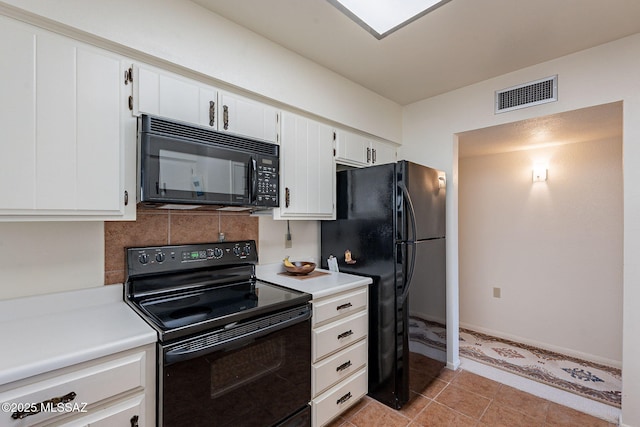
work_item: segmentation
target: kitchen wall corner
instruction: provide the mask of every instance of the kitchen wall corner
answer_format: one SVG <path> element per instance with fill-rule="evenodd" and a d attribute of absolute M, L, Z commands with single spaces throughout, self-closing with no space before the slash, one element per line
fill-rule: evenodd
<path fill-rule="evenodd" d="M 137 208 L 137 220 L 133 222 L 122 221 L 114 222 L 105 222 L 104 231 L 105 268 L 104 279 L 105 284 L 123 283 L 125 279 L 125 250 L 129 247 L 158 245 L 218 242 L 220 233 L 224 233 L 226 241 L 245 240 L 258 240 L 258 218 L 242 212 L 200 211 L 187 211 Z"/>
<path fill-rule="evenodd" d="M 290 256 L 292 260 L 308 261 L 312 261 L 320 265 L 320 221 L 310 220 L 289 220 L 289 226 L 292 237 L 292 244 L 290 248 L 285 248 L 285 234 L 287 230 L 287 220 L 275 220 L 270 216 L 259 216 L 259 229 L 260 239 L 259 264 L 280 263 L 285 256 Z"/>

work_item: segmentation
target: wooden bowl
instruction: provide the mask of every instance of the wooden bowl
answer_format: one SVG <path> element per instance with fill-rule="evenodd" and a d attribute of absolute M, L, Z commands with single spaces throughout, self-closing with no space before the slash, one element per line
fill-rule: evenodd
<path fill-rule="evenodd" d="M 299 262 L 291 262 L 295 265 L 293 267 L 289 267 L 283 264 L 286 271 L 291 274 L 298 275 L 305 275 L 311 273 L 316 268 L 316 264 L 312 262 L 303 261 Z"/>

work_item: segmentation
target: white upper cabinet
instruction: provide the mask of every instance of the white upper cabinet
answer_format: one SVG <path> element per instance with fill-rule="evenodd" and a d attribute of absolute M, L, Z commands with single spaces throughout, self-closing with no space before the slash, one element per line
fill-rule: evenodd
<path fill-rule="evenodd" d="M 216 129 L 216 116 L 217 88 L 159 69 L 145 65 L 135 65 L 133 69 L 133 112 L 135 116 L 144 113 L 164 117 Z"/>
<path fill-rule="evenodd" d="M 351 132 L 343 130 L 337 131 L 336 146 L 336 162 L 342 164 L 359 167 L 369 166 L 379 164 L 392 163 L 396 161 L 396 149 L 393 145 L 379 141 Z"/>
<path fill-rule="evenodd" d="M 387 143 L 374 140 L 371 140 L 371 164 L 382 164 L 395 163 L 397 159 L 397 151 L 395 146 Z"/>
<path fill-rule="evenodd" d="M 274 143 L 279 143 L 279 110 L 269 105 L 227 92 L 223 92 L 212 86 L 160 69 L 145 65 L 139 64 L 133 67 L 133 114 L 137 116 L 144 113 L 208 127 Z"/>
<path fill-rule="evenodd" d="M 219 124 L 219 130 L 230 132 L 275 143 L 279 143 L 279 110 L 271 106 L 234 94 L 220 91 L 219 94 L 218 112 Z"/>
<path fill-rule="evenodd" d="M 94 47 L 0 16 L 0 76 L 0 92 L 4 95 L 0 109 L 0 125 L 3 135 L 0 139 L 0 220 L 42 219 L 46 216 L 57 219 L 85 217 L 89 219 L 106 218 L 119 219 L 125 215 L 124 129 L 121 120 L 126 110 L 126 90 L 122 76 L 124 71 L 121 58 Z"/>
<path fill-rule="evenodd" d="M 274 209 L 274 219 L 335 219 L 335 164 L 333 155 L 334 137 L 333 128 L 310 119 L 287 112 L 282 112 L 281 122 L 280 183 L 280 207 Z"/>

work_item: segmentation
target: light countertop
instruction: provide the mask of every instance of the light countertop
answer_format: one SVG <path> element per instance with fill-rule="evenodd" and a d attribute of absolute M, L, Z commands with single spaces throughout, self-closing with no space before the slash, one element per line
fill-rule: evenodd
<path fill-rule="evenodd" d="M 314 299 L 325 297 L 336 293 L 350 290 L 362 286 L 372 284 L 372 278 L 337 272 L 332 272 L 322 269 L 317 269 L 314 271 L 319 271 L 327 274 L 315 277 L 307 278 L 300 278 L 293 276 L 278 274 L 285 271 L 281 263 L 256 265 L 256 275 L 258 279 L 278 285 L 284 286 L 292 289 L 312 294 Z"/>
<path fill-rule="evenodd" d="M 93 288 L 13 299 L 0 301 L 0 335 L 3 341 L 3 349 L 0 353 L 0 385 L 137 347 L 156 342 L 157 338 L 156 332 L 139 317 L 123 300 L 123 285 L 109 285 Z"/>

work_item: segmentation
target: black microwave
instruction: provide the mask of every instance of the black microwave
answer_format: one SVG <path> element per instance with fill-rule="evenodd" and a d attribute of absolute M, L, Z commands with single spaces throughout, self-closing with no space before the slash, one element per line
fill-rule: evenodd
<path fill-rule="evenodd" d="M 178 208 L 191 206 L 257 209 L 279 207 L 279 145 L 249 138 L 150 115 L 142 115 L 138 120 L 140 190 L 139 203 L 152 207 Z"/>

